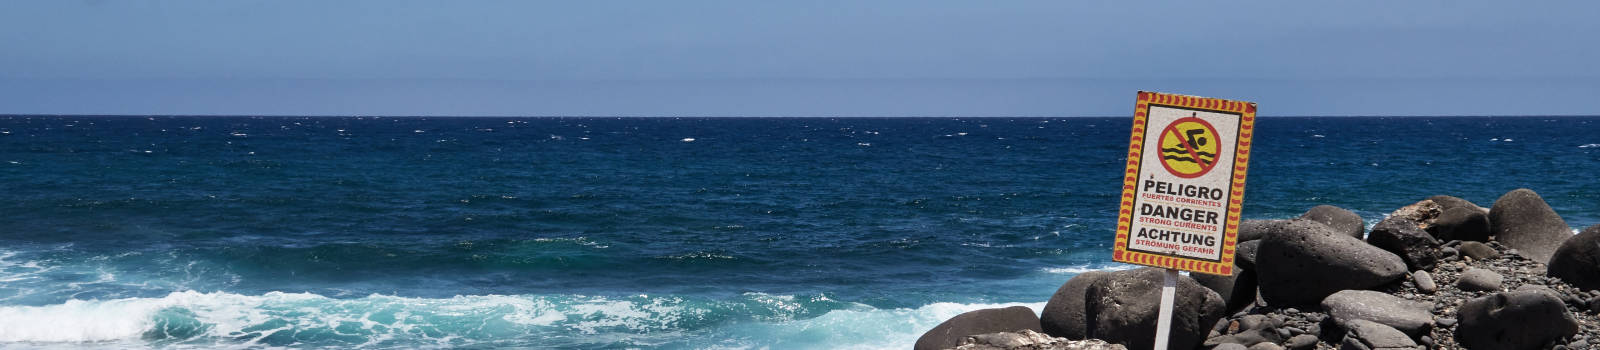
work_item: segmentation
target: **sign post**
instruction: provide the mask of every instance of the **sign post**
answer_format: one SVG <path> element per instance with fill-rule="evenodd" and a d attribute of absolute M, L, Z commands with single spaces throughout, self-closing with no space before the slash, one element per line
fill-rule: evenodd
<path fill-rule="evenodd" d="M 1248 102 L 1140 91 L 1138 95 L 1132 130 L 1113 255 L 1113 261 L 1164 268 L 1165 272 L 1155 346 L 1165 350 L 1168 339 L 1178 271 L 1231 276 L 1256 105 Z"/>

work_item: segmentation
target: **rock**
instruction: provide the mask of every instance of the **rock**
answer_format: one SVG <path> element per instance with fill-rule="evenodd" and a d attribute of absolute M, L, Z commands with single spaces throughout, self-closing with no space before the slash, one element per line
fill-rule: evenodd
<path fill-rule="evenodd" d="M 1313 349 L 1319 340 L 1316 336 L 1308 334 L 1302 334 L 1290 338 L 1284 345 L 1290 350 L 1302 350 Z"/>
<path fill-rule="evenodd" d="M 1242 344 L 1232 343 L 1222 343 L 1212 348 L 1212 350 L 1248 350 L 1248 348 Z"/>
<path fill-rule="evenodd" d="M 1431 294 L 1437 291 L 1438 287 L 1431 274 L 1425 271 L 1414 271 L 1412 275 L 1414 283 L 1418 289 L 1420 291 Z"/>
<path fill-rule="evenodd" d="M 1077 340 L 1089 339 L 1087 327 L 1088 322 L 1085 318 L 1085 294 L 1090 285 L 1106 277 L 1110 276 L 1112 272 L 1102 271 L 1089 271 L 1075 276 L 1061 286 L 1048 301 L 1040 315 L 1042 331 L 1051 336 Z"/>
<path fill-rule="evenodd" d="M 1283 350 L 1283 347 L 1273 343 L 1258 343 L 1247 348 L 1247 350 Z"/>
<path fill-rule="evenodd" d="M 1595 225 L 1584 229 L 1581 233 L 1565 241 L 1554 253 L 1548 265 L 1547 276 L 1555 277 L 1584 290 L 1595 290 L 1600 289 L 1600 225 Z"/>
<path fill-rule="evenodd" d="M 1392 282 L 1404 276 L 1406 266 L 1399 256 L 1370 245 L 1356 238 L 1334 232 L 1326 226 L 1306 220 L 1291 220 L 1276 228 L 1273 233 L 1264 238 L 1258 250 L 1256 260 L 1258 282 L 1263 299 L 1270 305 L 1282 307 L 1316 304 L 1329 295 L 1341 290 L 1371 288 Z"/>
<path fill-rule="evenodd" d="M 1190 277 L 1200 284 L 1218 293 L 1225 303 L 1225 312 L 1230 314 L 1241 310 L 1255 301 L 1257 284 L 1254 272 L 1239 268 L 1235 268 L 1232 275 L 1225 276 L 1197 273 L 1191 273 Z"/>
<path fill-rule="evenodd" d="M 1375 225 L 1367 237 L 1367 242 L 1372 245 L 1395 254 L 1403 260 L 1410 271 L 1432 269 L 1438 260 L 1438 250 L 1440 246 L 1440 242 L 1418 227 L 1417 223 L 1404 219 L 1389 218 Z"/>
<path fill-rule="evenodd" d="M 1355 320 L 1362 320 L 1374 322 L 1388 326 L 1412 336 L 1419 336 L 1429 333 L 1434 322 L 1430 304 L 1411 301 L 1382 292 L 1362 290 L 1344 290 L 1333 294 L 1322 301 L 1321 305 L 1337 325 L 1349 329 Z"/>
<path fill-rule="evenodd" d="M 1340 350 L 1357 349 L 1370 349 L 1374 350 L 1403 349 L 1411 350 L 1418 346 L 1409 336 L 1393 328 L 1380 324 L 1363 320 L 1355 320 L 1347 328 L 1348 330 L 1341 345 Z"/>
<path fill-rule="evenodd" d="M 1482 260 L 1496 258 L 1501 254 L 1498 251 L 1484 243 L 1468 241 L 1470 242 L 1463 242 L 1458 249 L 1461 254 L 1476 260 Z"/>
<path fill-rule="evenodd" d="M 915 343 L 914 350 L 935 350 L 956 347 L 962 339 L 974 335 L 999 332 L 1012 332 L 1024 330 L 1039 331 L 1039 319 L 1031 309 L 1021 306 L 976 310 L 960 314 L 934 327 L 922 335 Z"/>
<path fill-rule="evenodd" d="M 1437 325 L 1444 327 L 1448 327 L 1452 326 L 1458 322 L 1458 320 L 1454 318 L 1441 318 L 1436 321 Z"/>
<path fill-rule="evenodd" d="M 1127 346 L 1134 349 L 1147 349 L 1152 347 L 1159 309 L 1164 270 L 1152 268 L 1134 270 L 1118 271 L 1096 281 L 1089 286 L 1085 294 L 1085 319 L 1089 337 Z M 1201 344 L 1210 329 L 1224 314 L 1225 304 L 1217 293 L 1200 285 L 1191 278 L 1179 275 L 1171 323 L 1170 346 L 1176 349 L 1191 349 Z"/>
<path fill-rule="evenodd" d="M 1364 222 L 1360 216 L 1348 210 L 1334 206 L 1328 205 L 1320 205 L 1312 208 L 1299 217 L 1301 218 L 1321 223 L 1330 227 L 1337 233 L 1348 235 L 1358 239 L 1362 238 L 1365 227 Z"/>
<path fill-rule="evenodd" d="M 1490 224 L 1488 214 L 1477 208 L 1456 207 L 1445 210 L 1434 220 L 1433 224 L 1428 226 L 1426 231 L 1431 235 L 1441 240 L 1482 241 L 1487 241 L 1490 234 Z"/>
<path fill-rule="evenodd" d="M 1459 254 L 1458 250 L 1456 248 L 1447 246 L 1440 249 L 1439 252 L 1440 259 L 1444 261 L 1452 260 L 1456 259 Z"/>
<path fill-rule="evenodd" d="M 1246 346 L 1262 343 L 1279 342 L 1282 338 L 1278 337 L 1276 333 L 1265 328 L 1252 329 L 1244 330 L 1237 333 L 1207 339 L 1204 344 L 1207 346 L 1215 346 L 1223 344 L 1234 343 Z"/>
<path fill-rule="evenodd" d="M 1423 200 L 1398 209 L 1390 214 L 1388 218 L 1395 218 L 1407 220 L 1417 223 L 1420 229 L 1425 229 L 1434 222 L 1434 219 L 1438 217 L 1444 209 L 1441 205 L 1431 200 Z"/>
<path fill-rule="evenodd" d="M 1458 289 L 1465 291 L 1498 291 L 1503 280 L 1503 276 L 1493 271 L 1479 268 L 1470 268 L 1462 272 L 1456 284 Z"/>
<path fill-rule="evenodd" d="M 1495 202 L 1489 214 L 1490 229 L 1496 240 L 1508 248 L 1518 250 L 1522 256 L 1541 263 L 1548 263 L 1555 250 L 1567 239 L 1572 237 L 1571 229 L 1559 215 L 1535 192 L 1527 189 L 1517 189 L 1502 196 Z"/>
<path fill-rule="evenodd" d="M 1024 330 L 1019 332 L 1004 332 L 983 334 L 966 337 L 960 342 L 960 346 L 953 348 L 959 350 L 1018 350 L 1022 349 L 1035 350 L 1127 350 L 1123 345 L 1111 344 L 1101 340 L 1080 340 L 1076 341 L 1063 338 L 1054 338 L 1047 335 L 1029 330 Z"/>
<path fill-rule="evenodd" d="M 1255 263 L 1257 254 L 1261 241 L 1259 240 L 1255 240 L 1235 244 L 1235 265 L 1248 270 L 1255 270 Z"/>
<path fill-rule="evenodd" d="M 1486 213 L 1487 209 L 1481 207 L 1471 202 L 1461 198 L 1445 195 L 1435 195 L 1426 199 L 1433 202 L 1440 206 L 1441 210 L 1446 211 L 1456 208 L 1466 208 Z"/>
<path fill-rule="evenodd" d="M 1241 220 L 1239 226 L 1237 233 L 1237 240 L 1240 244 L 1247 242 L 1258 240 L 1268 234 L 1268 227 L 1272 227 L 1287 220 Z"/>
<path fill-rule="evenodd" d="M 1462 346 L 1473 349 L 1537 349 L 1547 343 L 1574 335 L 1580 330 L 1577 321 L 1569 314 L 1559 298 L 1541 291 L 1518 291 L 1493 294 L 1469 300 L 1457 309 L 1460 321 L 1455 332 L 1455 339 Z"/>

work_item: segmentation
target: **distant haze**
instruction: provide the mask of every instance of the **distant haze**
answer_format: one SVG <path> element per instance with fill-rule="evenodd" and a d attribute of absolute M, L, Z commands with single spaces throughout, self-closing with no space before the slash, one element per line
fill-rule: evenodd
<path fill-rule="evenodd" d="M 1308 3 L 1260 1 L 1203 2 L 889 1 L 584 1 L 580 2 L 414 1 L 11 1 L 0 3 L 0 114 L 500 115 L 755 116 L 1111 116 L 1131 114 L 1134 91 L 1148 90 L 1258 101 L 1264 115 L 1598 115 L 1593 98 L 1600 95 L 1600 47 L 1594 44 L 1600 5 L 1591 2 L 1377 1 Z"/>

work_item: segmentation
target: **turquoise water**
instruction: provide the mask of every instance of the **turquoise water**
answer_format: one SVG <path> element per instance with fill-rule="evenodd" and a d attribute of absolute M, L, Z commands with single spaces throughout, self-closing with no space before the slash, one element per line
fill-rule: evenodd
<path fill-rule="evenodd" d="M 80 348 L 264 346 L 298 348 L 528 347 L 562 348 L 906 348 L 925 330 L 959 312 L 998 305 L 1040 306 L 1058 285 L 1082 270 L 1127 268 L 1108 261 L 1130 118 L 815 119 L 731 118 L 610 118 L 44 117 L 0 116 L 0 243 L 0 347 Z M 1509 189 L 1532 187 L 1577 229 L 1600 221 L 1600 118 L 1266 118 L 1259 119 L 1244 210 L 1245 218 L 1285 218 L 1322 203 L 1350 208 L 1373 223 L 1395 208 L 1435 194 L 1457 195 L 1486 206 Z"/>

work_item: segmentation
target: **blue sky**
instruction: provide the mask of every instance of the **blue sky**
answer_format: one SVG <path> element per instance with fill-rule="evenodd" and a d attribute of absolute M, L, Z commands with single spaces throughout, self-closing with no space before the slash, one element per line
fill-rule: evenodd
<path fill-rule="evenodd" d="M 0 9 L 0 113 L 107 114 L 771 116 L 1117 116 L 1130 114 L 1135 90 L 1148 90 L 1250 100 L 1261 104 L 1262 115 L 1600 115 L 1592 99 L 1600 94 L 1600 25 L 1592 18 L 1600 9 L 1594 2 L 1384 1 L 1325 2 L 1237 1 L 1212 2 L 936 1 L 601 1 L 6 1 Z"/>

